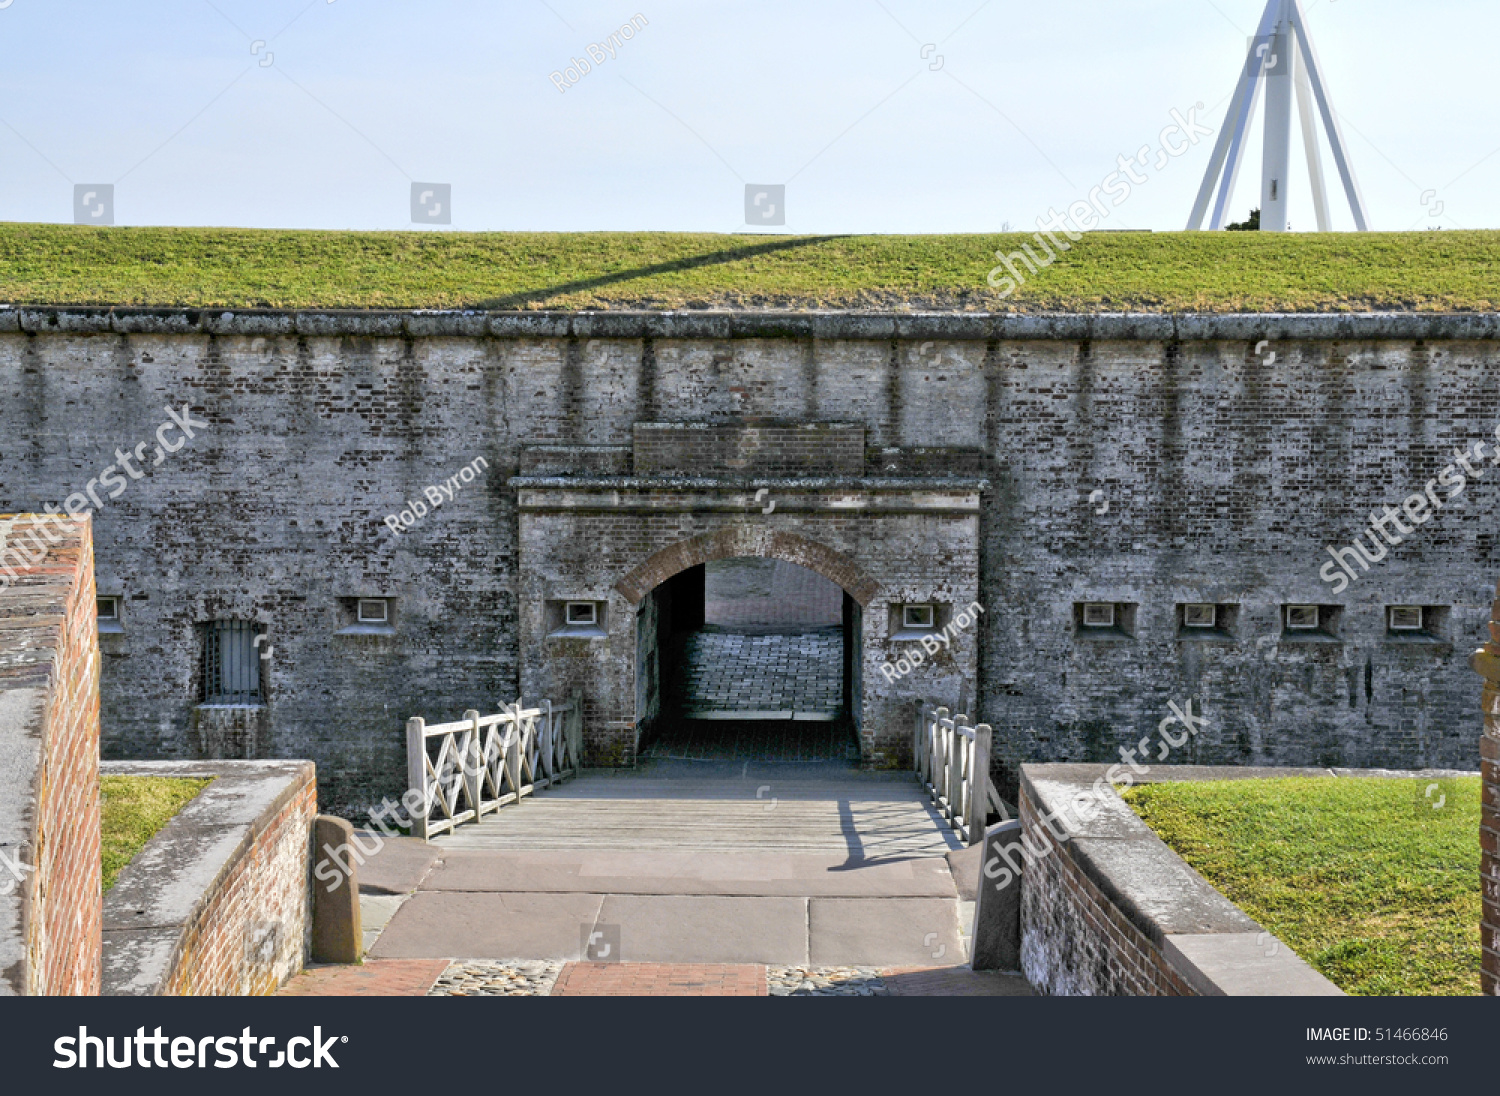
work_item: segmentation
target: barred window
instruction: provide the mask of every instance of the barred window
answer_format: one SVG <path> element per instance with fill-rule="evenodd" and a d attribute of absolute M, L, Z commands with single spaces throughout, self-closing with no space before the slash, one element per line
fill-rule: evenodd
<path fill-rule="evenodd" d="M 259 705 L 263 702 L 261 683 L 261 646 L 255 642 L 260 630 L 252 621 L 222 620 L 209 623 L 205 629 L 201 703 L 211 705 Z"/>

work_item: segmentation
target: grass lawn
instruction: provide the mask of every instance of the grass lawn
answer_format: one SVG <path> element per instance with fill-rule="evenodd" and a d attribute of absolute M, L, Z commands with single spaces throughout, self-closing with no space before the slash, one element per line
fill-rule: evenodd
<path fill-rule="evenodd" d="M 120 872 L 156 833 L 209 783 L 208 779 L 108 776 L 101 778 L 103 891 L 108 892 L 114 885 Z"/>
<path fill-rule="evenodd" d="M 1445 780 L 1427 796 L 1429 781 L 1401 779 L 1280 779 L 1146 785 L 1125 790 L 1124 798 L 1158 835 L 1221 892 L 1350 995 L 1475 995 L 1479 993 L 1481 895 L 1479 868 L 1480 781 L 1477 777 Z"/>
<path fill-rule="evenodd" d="M 1500 231 L 1367 234 L 1090 233 L 1007 299 L 986 283 L 998 250 L 1013 252 L 1030 237 L 1007 235 L 789 237 L 674 233 L 521 233 L 349 232 L 127 227 L 104 228 L 0 223 L 0 302 L 210 307 L 524 309 L 727 307 L 920 308 L 1035 311 L 1488 311 L 1500 308 Z"/>

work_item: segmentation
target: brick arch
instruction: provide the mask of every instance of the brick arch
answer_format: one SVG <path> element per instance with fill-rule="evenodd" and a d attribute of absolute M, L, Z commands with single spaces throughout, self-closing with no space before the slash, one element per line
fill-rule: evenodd
<path fill-rule="evenodd" d="M 776 559 L 808 568 L 840 586 L 863 607 L 869 604 L 879 592 L 881 585 L 846 555 L 807 537 L 787 531 L 776 531 L 744 525 L 733 525 L 689 538 L 658 551 L 619 580 L 613 588 L 633 605 L 637 605 L 652 590 L 671 577 L 691 567 L 716 560 L 739 557 L 754 557 Z"/>

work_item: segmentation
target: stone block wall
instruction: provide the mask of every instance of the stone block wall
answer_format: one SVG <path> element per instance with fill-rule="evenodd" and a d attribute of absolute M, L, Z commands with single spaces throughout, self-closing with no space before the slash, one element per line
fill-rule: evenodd
<path fill-rule="evenodd" d="M 0 993 L 24 995 L 97 995 L 100 991 L 101 888 L 99 770 L 100 667 L 96 630 L 93 547 L 89 522 L 30 515 L 0 516 L 0 792 L 6 807 L 0 822 Z"/>
<path fill-rule="evenodd" d="M 104 904 L 104 993 L 114 995 L 237 996 L 274 994 L 285 980 L 302 969 L 310 948 L 312 826 L 317 813 L 315 766 L 305 761 L 106 762 L 105 775 L 212 778 L 212 782 L 153 838 L 121 873 Z"/>

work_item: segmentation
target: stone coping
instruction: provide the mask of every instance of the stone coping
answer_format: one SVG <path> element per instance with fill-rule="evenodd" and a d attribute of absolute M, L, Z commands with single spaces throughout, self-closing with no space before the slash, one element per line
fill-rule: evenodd
<path fill-rule="evenodd" d="M 1026 764 L 1021 767 L 1021 784 L 1042 817 L 1052 816 L 1064 820 L 1068 830 L 1067 854 L 1130 923 L 1157 946 L 1170 964 L 1199 993 L 1206 996 L 1342 996 L 1342 992 L 1225 897 L 1160 839 L 1104 779 L 1112 764 Z M 1475 774 L 1450 770 L 1367 770 L 1340 768 L 1265 768 L 1206 766 L 1152 766 L 1147 774 L 1135 776 L 1138 784 L 1196 781 L 1324 777 L 1437 778 Z M 1092 804 L 1089 818 L 1072 807 L 1081 794 L 1093 799 L 1093 787 L 1101 779 L 1110 793 Z"/>
<path fill-rule="evenodd" d="M 215 778 L 156 834 L 121 872 L 103 904 L 103 995 L 157 995 L 180 961 L 186 937 L 208 901 L 258 837 L 301 790 L 316 779 L 311 761 L 117 761 L 101 763 L 101 776 Z"/>
<path fill-rule="evenodd" d="M 1500 313 L 1349 312 L 1345 313 L 1014 313 L 719 310 L 489 312 L 478 310 L 300 310 L 79 306 L 0 307 L 0 333 L 294 336 L 576 338 L 763 338 L 1001 340 L 1069 340 L 1242 341 L 1307 339 L 1492 340 L 1500 337 Z"/>
<path fill-rule="evenodd" d="M 800 477 L 784 475 L 766 476 L 620 476 L 572 475 L 516 476 L 507 481 L 511 488 L 539 490 L 579 489 L 608 491 L 625 490 L 743 490 L 764 487 L 804 493 L 823 490 L 904 493 L 930 491 L 984 492 L 992 485 L 987 478 L 958 476 L 892 477 L 830 476 L 822 472 Z"/>

